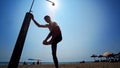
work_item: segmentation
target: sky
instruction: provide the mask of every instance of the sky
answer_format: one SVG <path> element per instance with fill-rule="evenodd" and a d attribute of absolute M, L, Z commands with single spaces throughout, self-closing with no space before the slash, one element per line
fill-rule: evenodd
<path fill-rule="evenodd" d="M 45 24 L 47 23 L 43 19 L 45 15 L 50 15 L 53 21 L 57 22 L 61 28 L 63 39 L 58 45 L 57 48 L 57 54 L 59 62 L 77 62 L 85 60 L 86 61 L 90 61 L 94 60 L 90 57 L 93 53 L 99 55 L 104 53 L 105 52 L 109 52 L 116 53 L 120 52 L 120 1 L 118 0 L 53 0 L 55 1 L 55 5 L 54 7 L 48 2 L 44 0 L 35 0 L 32 10 L 32 13 L 37 21 L 41 24 Z M 29 11 L 32 0 L 0 0 L 0 62 L 9 62 L 17 39 L 25 14 Z M 31 21 L 25 42 L 20 61 L 30 61 L 28 60 L 29 58 L 36 59 L 41 59 L 43 63 L 44 62 L 53 62 L 51 52 L 51 46 L 46 46 L 42 44 L 42 42 L 46 37 L 49 32 L 50 31 L 46 28 L 39 28 Z"/>

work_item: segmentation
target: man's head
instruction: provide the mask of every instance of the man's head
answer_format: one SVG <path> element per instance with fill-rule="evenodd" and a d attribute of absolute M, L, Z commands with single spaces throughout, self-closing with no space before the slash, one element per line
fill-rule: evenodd
<path fill-rule="evenodd" d="M 48 23 L 52 22 L 51 21 L 51 20 L 50 16 L 46 15 L 44 18 L 44 20 Z"/>

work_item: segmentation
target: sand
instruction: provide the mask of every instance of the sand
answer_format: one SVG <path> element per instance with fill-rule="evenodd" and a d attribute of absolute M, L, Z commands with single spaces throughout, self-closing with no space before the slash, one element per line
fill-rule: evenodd
<path fill-rule="evenodd" d="M 120 68 L 120 62 L 118 63 L 112 63 L 106 62 L 102 63 L 104 62 L 100 62 L 98 63 L 87 63 L 73 64 L 61 64 L 60 63 L 59 68 Z M 17 68 L 55 68 L 53 64 L 41 64 L 39 65 L 21 65 Z M 7 68 L 7 66 L 0 66 L 0 68 Z"/>

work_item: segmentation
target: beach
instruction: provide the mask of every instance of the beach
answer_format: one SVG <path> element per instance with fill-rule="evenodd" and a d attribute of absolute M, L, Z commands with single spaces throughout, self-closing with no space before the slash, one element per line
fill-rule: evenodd
<path fill-rule="evenodd" d="M 114 63 L 110 62 L 112 63 L 108 62 L 100 62 L 96 63 L 86 63 L 72 64 L 59 64 L 59 68 L 120 68 L 120 62 L 112 62 Z M 55 64 L 41 64 L 37 65 L 19 65 L 18 68 L 55 68 L 54 65 Z M 7 68 L 7 66 L 0 66 L 0 68 Z"/>

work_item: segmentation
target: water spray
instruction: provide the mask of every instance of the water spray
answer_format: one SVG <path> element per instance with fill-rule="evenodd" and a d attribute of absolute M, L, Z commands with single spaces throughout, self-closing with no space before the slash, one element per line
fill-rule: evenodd
<path fill-rule="evenodd" d="M 45 0 L 47 1 L 53 4 L 51 5 L 54 6 L 55 6 L 55 3 L 49 0 Z"/>

